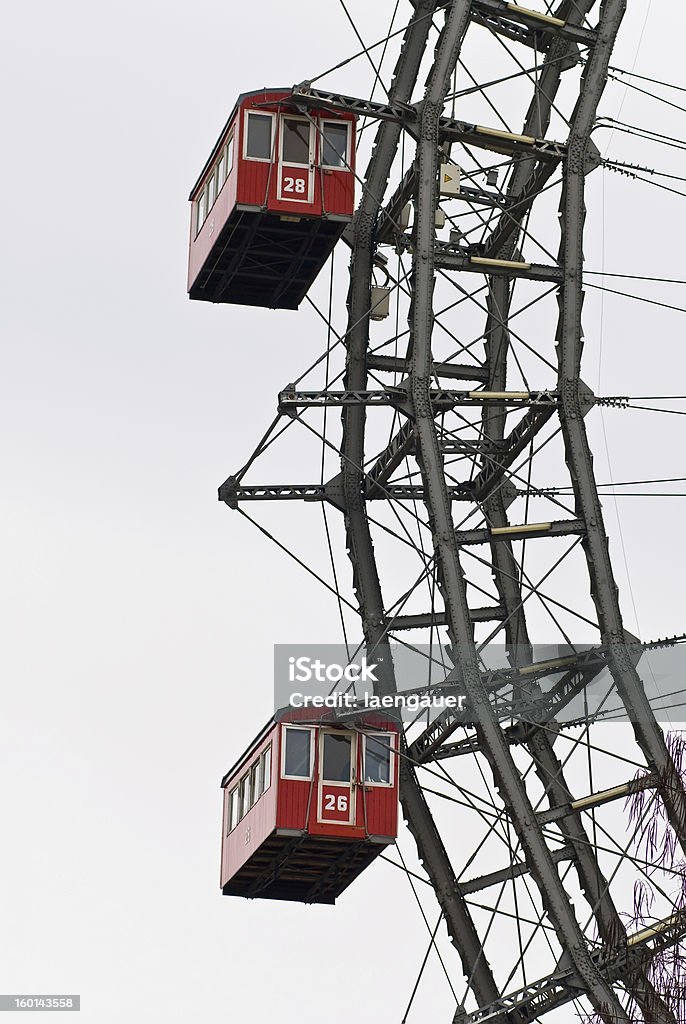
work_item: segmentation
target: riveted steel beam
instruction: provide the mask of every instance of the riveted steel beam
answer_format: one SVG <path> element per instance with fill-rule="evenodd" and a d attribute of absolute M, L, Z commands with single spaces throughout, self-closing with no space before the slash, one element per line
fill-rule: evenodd
<path fill-rule="evenodd" d="M 586 534 L 582 543 L 586 554 L 592 593 L 604 643 L 610 655 L 610 669 L 633 726 L 637 741 L 650 767 L 659 772 L 662 779 L 661 791 L 667 813 L 682 848 L 686 852 L 686 793 L 651 708 L 642 683 L 629 655 L 604 525 L 602 509 L 595 482 L 592 460 L 580 403 L 578 380 L 583 341 L 581 318 L 583 295 L 582 275 L 583 271 L 582 228 L 585 214 L 583 165 L 589 132 L 595 120 L 598 102 L 605 84 L 613 42 L 625 11 L 626 0 L 606 0 L 598 42 L 586 67 L 583 91 L 572 122 L 561 206 L 562 239 L 560 257 L 565 266 L 566 282 L 560 296 L 560 316 L 558 327 L 559 380 L 564 394 L 560 413 L 566 460 L 569 466 L 577 514 L 586 522 Z"/>
<path fill-rule="evenodd" d="M 373 407 L 396 407 L 402 409 L 407 406 L 408 390 L 402 386 L 383 390 L 307 391 L 285 390 L 278 394 L 278 412 L 286 413 L 300 408 L 356 406 Z M 459 406 L 478 406 L 490 402 L 515 408 L 542 407 L 553 411 L 557 403 L 557 393 L 548 391 L 495 393 L 478 390 L 472 391 L 461 391 L 445 389 L 431 389 L 428 395 L 432 408 L 438 411 Z"/>
<path fill-rule="evenodd" d="M 307 484 L 293 485 L 273 484 L 247 485 L 231 483 L 232 477 L 219 489 L 219 499 L 235 510 L 242 502 L 265 501 L 283 501 L 328 502 L 340 509 L 344 509 L 344 495 L 340 475 L 325 484 Z M 366 500 L 408 501 L 413 502 L 424 499 L 425 491 L 423 485 L 381 483 L 376 481 L 365 496 Z M 448 489 L 452 500 L 458 501 L 471 501 L 465 485 L 457 484 Z"/>
<path fill-rule="evenodd" d="M 595 30 L 576 25 L 559 17 L 534 11 L 505 0 L 473 0 L 473 11 L 486 21 L 489 26 L 529 45 L 535 45 L 537 40 L 539 51 L 546 48 L 540 45 L 540 37 L 555 36 L 586 46 L 594 46 L 596 39 Z M 512 32 L 515 26 L 522 27 L 529 31 L 524 33 Z"/>
<path fill-rule="evenodd" d="M 375 235 L 376 241 L 382 243 L 390 241 L 403 230 L 401 224 L 403 210 L 414 194 L 416 187 L 417 174 L 414 165 L 406 171 L 400 184 L 380 214 L 378 224 Z"/>
<path fill-rule="evenodd" d="M 501 543 L 522 540 L 577 535 L 583 534 L 586 530 L 582 520 L 565 520 L 553 522 L 521 524 L 470 530 L 458 530 L 455 534 L 458 545 L 462 546 L 489 543 Z"/>
<path fill-rule="evenodd" d="M 483 502 L 499 483 L 517 458 L 521 455 L 533 439 L 552 416 L 554 409 L 544 406 L 529 409 L 504 441 L 504 451 L 495 459 L 488 459 L 484 467 L 471 483 L 471 491 L 476 501 Z M 485 419 L 488 429 L 492 431 L 485 436 L 493 437 L 494 432 L 496 441 L 498 434 L 494 430 L 491 418 Z M 502 405 L 493 409 L 502 415 Z"/>
<path fill-rule="evenodd" d="M 392 657 L 386 630 L 386 618 L 369 523 L 365 512 L 363 471 L 365 459 L 365 405 L 344 406 L 342 414 L 343 431 L 341 473 L 344 500 L 347 546 L 353 569 L 353 584 L 358 600 L 366 644 L 379 668 L 377 690 L 380 694 L 394 693 L 396 685 Z M 454 869 L 413 770 L 404 758 L 400 760 L 400 801 L 421 860 L 435 890 L 449 933 L 480 1005 L 497 998 L 499 992 L 468 908 L 457 887 Z M 366 390 L 369 329 L 369 297 L 372 281 L 374 234 L 401 132 L 400 122 L 388 120 L 380 124 L 366 177 L 366 184 L 349 239 L 352 249 L 346 342 L 346 372 L 343 386 L 351 390 Z M 425 51 L 436 3 L 416 0 L 415 12 L 405 32 L 390 91 L 393 103 L 408 104 L 411 98 Z M 505 1024 L 503 1016 L 495 1018 Z"/>
<path fill-rule="evenodd" d="M 443 116 L 438 117 L 438 138 L 444 141 L 455 142 L 506 155 L 530 154 L 546 160 L 561 161 L 566 155 L 567 151 L 565 143 L 505 131 L 487 126 Z M 416 135 L 420 118 L 419 106 L 395 101 L 384 103 L 312 88 L 306 83 L 293 87 L 292 96 L 294 104 L 309 108 L 340 110 L 361 116 L 391 122 L 403 127 L 411 134 Z"/>
<path fill-rule="evenodd" d="M 563 269 L 558 266 L 551 266 L 486 256 L 471 256 L 455 251 L 446 243 L 436 242 L 435 267 L 442 269 L 484 274 L 492 277 L 499 276 L 514 279 L 523 279 L 558 284 L 562 284 L 564 277 Z"/>
<path fill-rule="evenodd" d="M 566 819 L 565 830 L 573 846 L 575 866 L 581 887 L 597 922 L 598 934 L 607 943 L 619 942 L 625 934 L 624 924 L 615 907 L 579 814 L 574 812 Z M 553 170 L 552 165 L 525 159 L 515 169 L 508 193 L 512 214 L 501 217 L 485 248 L 486 254 L 508 260 L 516 250 L 523 218 L 542 189 L 547 185 Z M 508 610 L 508 641 L 515 656 L 526 657 L 528 638 L 523 606 L 517 582 L 518 572 L 509 544 L 492 544 L 495 581 L 502 600 Z M 511 298 L 507 282 L 502 278 L 493 280 L 489 296 L 489 321 L 486 328 L 487 348 L 493 375 L 488 386 L 504 388 L 509 337 L 507 327 Z M 524 133 L 545 134 L 563 69 L 569 66 L 564 41 L 552 40 L 545 59 L 539 89 L 529 109 L 524 129 Z M 552 808 L 571 800 L 562 765 L 555 753 L 548 731 L 536 728 L 528 731 L 525 740 Z M 641 970 L 626 979 L 627 987 L 649 1021 L 665 1024 L 675 1019 Z M 568 670 L 555 687 L 563 707 L 595 674 L 588 662 L 593 653 L 577 658 L 578 664 Z M 507 513 L 497 488 L 487 500 L 488 520 L 503 527 L 507 526 Z M 494 438 L 501 436 L 506 416 L 497 416 L 494 409 L 484 409 L 484 429 Z M 593 5 L 593 0 L 575 0 L 559 13 L 580 22 Z M 583 168 L 584 174 L 597 165 L 599 153 L 594 145 L 584 152 Z M 491 472 L 492 463 L 485 462 L 483 473 Z M 558 712 L 560 707 L 555 707 L 547 718 Z"/>
<path fill-rule="evenodd" d="M 566 803 L 562 803 L 543 811 L 538 812 L 538 820 L 543 825 L 560 820 L 580 811 L 593 809 L 604 804 L 618 800 L 624 800 L 629 795 L 657 787 L 659 780 L 657 774 L 651 773 L 610 789 L 594 793 L 578 799 L 569 798 Z"/>
<path fill-rule="evenodd" d="M 435 243 L 434 216 L 437 197 L 438 152 L 435 141 L 440 135 L 441 112 L 455 65 L 461 35 L 460 8 L 456 3 L 449 11 L 444 30 L 439 40 L 422 107 L 418 141 L 419 175 L 412 273 L 413 296 L 410 316 L 412 367 L 408 391 L 416 426 L 418 460 L 427 494 L 425 501 L 433 532 L 439 584 L 449 622 L 450 634 L 461 652 L 460 670 L 472 717 L 477 723 L 477 735 L 518 837 L 547 912 L 555 928 L 562 948 L 569 952 L 576 972 L 596 1012 L 608 1024 L 616 1020 L 628 1024 L 628 1018 L 614 991 L 592 961 L 588 947 L 544 838 L 534 821 L 532 806 L 502 731 L 481 682 L 466 598 L 466 585 L 455 536 L 430 395 Z"/>
<path fill-rule="evenodd" d="M 381 491 L 397 468 L 414 449 L 414 425 L 408 420 L 400 429 L 391 440 L 386 449 L 377 459 L 375 463 L 368 472 L 366 478 L 366 493 L 368 498 Z"/>
<path fill-rule="evenodd" d="M 488 371 L 486 367 L 476 364 L 462 364 L 438 361 L 433 364 L 434 377 L 463 380 L 472 380 L 484 383 L 488 380 Z M 407 357 L 386 356 L 370 354 L 367 361 L 368 368 L 379 371 L 406 374 L 408 366 Z"/>
<path fill-rule="evenodd" d="M 387 628 L 392 632 L 417 629 L 428 629 L 447 625 L 447 619 L 444 612 L 425 613 L 400 615 L 390 617 L 387 622 Z M 498 605 L 491 605 L 478 608 L 469 608 L 469 614 L 472 622 L 486 622 L 497 621 L 505 617 L 505 611 L 503 607 Z"/>
<path fill-rule="evenodd" d="M 460 883 L 461 891 L 466 895 L 483 890 L 495 885 L 499 885 L 529 872 L 526 862 L 518 861 L 507 867 Z M 570 847 L 563 847 L 553 853 L 553 859 L 557 864 L 573 859 L 574 854 Z"/>

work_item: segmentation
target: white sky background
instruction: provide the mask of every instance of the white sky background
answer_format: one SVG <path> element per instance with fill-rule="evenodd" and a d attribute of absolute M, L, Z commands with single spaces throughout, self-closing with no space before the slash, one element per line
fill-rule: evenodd
<path fill-rule="evenodd" d="M 312 313 L 277 313 L 188 302 L 185 294 L 189 191 L 239 92 L 303 81 L 359 48 L 351 29 L 335 0 L 240 5 L 204 0 L 185 6 L 141 0 L 109 6 L 40 0 L 4 8 L 6 46 L 0 74 L 4 105 L 2 322 L 3 512 L 1 782 L 0 907 L 0 992 L 81 992 L 84 1024 L 278 1019 L 303 1024 L 400 1020 L 427 940 L 401 872 L 377 863 L 330 909 L 224 899 L 219 895 L 220 777 L 271 713 L 273 642 L 337 640 L 335 605 L 256 531 L 216 501 L 216 486 L 242 463 L 274 413 L 277 391 L 323 349 L 324 336 Z M 683 631 L 683 547 L 670 531 L 682 515 L 680 500 L 622 499 L 618 505 L 639 624 L 625 592 L 627 626 L 647 638 Z M 601 393 L 683 393 L 682 316 L 608 297 L 605 302 Z M 605 174 L 605 267 L 610 270 L 686 278 L 680 253 L 682 199 Z M 682 475 L 683 422 L 679 417 L 605 412 L 614 479 Z M 658 0 L 650 10 L 635 70 L 683 83 L 683 13 Z M 683 137 L 686 116 L 630 92 L 620 118 Z M 680 154 L 615 135 L 610 154 L 683 174 Z M 647 7 L 633 1 L 612 63 L 632 68 Z M 382 37 L 394 4 L 348 3 L 367 42 Z M 601 172 L 590 187 L 587 265 L 601 270 Z M 589 296 L 585 318 L 591 387 L 597 388 L 599 302 Z M 368 71 L 361 60 L 329 82 L 361 94 L 368 89 Z M 605 502 L 618 580 L 627 580 L 613 503 Z M 683 292 L 630 281 L 627 290 L 684 305 Z M 598 419 L 593 429 L 598 478 L 610 479 Z M 625 93 L 615 84 L 607 92 L 602 111 L 616 115 Z M 444 994 L 423 1004 L 446 1018 Z"/>

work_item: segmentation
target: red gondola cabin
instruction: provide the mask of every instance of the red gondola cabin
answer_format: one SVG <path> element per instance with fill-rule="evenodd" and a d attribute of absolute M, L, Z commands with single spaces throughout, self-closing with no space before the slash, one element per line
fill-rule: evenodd
<path fill-rule="evenodd" d="M 279 723 L 272 720 L 221 782 L 224 793 L 221 876 L 222 892 L 227 895 L 330 904 L 396 836 L 398 797 L 398 728 L 386 719 L 367 717 L 349 728 L 314 719 L 309 711 L 307 720 L 295 713 Z"/>
<path fill-rule="evenodd" d="M 265 90 L 241 95 L 190 196 L 191 216 L 188 287 L 191 299 L 295 310 L 303 299 L 353 215 L 354 194 L 355 115 L 321 110 L 298 111 L 288 90 Z"/>

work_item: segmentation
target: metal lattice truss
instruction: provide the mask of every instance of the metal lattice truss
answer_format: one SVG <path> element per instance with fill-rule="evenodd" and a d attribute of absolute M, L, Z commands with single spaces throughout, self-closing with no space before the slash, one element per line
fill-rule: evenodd
<path fill-rule="evenodd" d="M 686 847 L 686 803 L 682 779 L 651 708 L 620 610 L 586 431 L 595 396 L 582 381 L 583 238 L 586 178 L 600 163 L 591 135 L 626 0 L 563 0 L 553 13 L 531 11 L 500 0 L 415 0 L 386 102 L 369 101 L 301 85 L 293 93 L 303 111 L 327 106 L 379 122 L 358 211 L 345 239 L 352 250 L 347 327 L 341 335 L 344 371 L 315 391 L 288 384 L 279 396 L 279 423 L 308 427 L 341 462 L 330 479 L 307 484 L 252 484 L 240 472 L 220 488 L 220 498 L 235 509 L 255 500 L 317 502 L 343 516 L 357 608 L 367 649 L 380 665 L 380 694 L 396 691 L 392 637 L 430 644 L 446 629 L 456 660 L 446 673 L 469 701 L 472 725 L 450 716 L 408 730 L 401 765 L 401 804 L 427 880 L 433 888 L 466 981 L 455 999 L 457 1023 L 532 1021 L 571 1002 L 603 1022 L 677 1022 L 676 1001 L 655 982 L 655 958 L 682 942 L 686 919 L 673 895 L 680 879 L 677 863 Z M 518 127 L 503 123 L 487 83 L 471 78 L 491 124 L 454 118 L 455 75 L 476 33 L 479 47 L 491 46 L 513 55 L 523 110 Z M 633 726 L 631 750 L 613 751 L 588 707 L 583 722 L 563 723 L 558 713 L 603 670 Z M 370 293 L 380 271 L 408 316 L 382 345 L 374 342 Z M 673 863 L 645 853 L 646 821 L 659 819 L 677 844 Z M 450 851 L 445 808 L 458 805 L 473 815 L 473 833 Z M 650 881 L 657 899 L 650 923 L 635 920 L 632 891 L 636 878 Z M 538 661 L 532 634 L 547 629 L 567 644 L 565 656 Z M 508 665 L 487 672 L 481 655 L 489 641 L 507 645 Z M 381 591 L 388 559 L 397 575 L 408 571 L 400 599 L 390 600 Z M 446 164 L 462 170 L 459 193 L 442 197 L 440 174 Z M 570 504 L 545 487 L 566 465 L 573 490 Z M 441 238 L 437 211 L 447 214 L 450 239 Z M 422 71 L 429 73 L 421 102 L 413 100 Z M 335 434 L 328 408 L 340 409 L 342 429 Z M 527 718 L 515 713 L 523 698 L 537 712 Z M 538 240 L 560 234 L 556 253 Z M 579 627 L 590 642 L 583 649 L 573 641 Z M 641 792 L 641 814 L 632 816 L 632 799 Z"/>

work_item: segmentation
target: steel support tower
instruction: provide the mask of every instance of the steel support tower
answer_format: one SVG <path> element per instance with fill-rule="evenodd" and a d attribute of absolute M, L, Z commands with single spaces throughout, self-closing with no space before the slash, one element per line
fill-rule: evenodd
<path fill-rule="evenodd" d="M 291 384 L 279 395 L 279 416 L 303 424 L 311 410 L 341 408 L 342 430 L 328 445 L 340 454 L 340 470 L 327 483 L 250 485 L 243 470 L 220 488 L 220 498 L 235 509 L 256 500 L 321 502 L 342 517 L 364 643 L 380 669 L 379 693 L 396 691 L 392 637 L 426 644 L 445 629 L 455 656 L 451 678 L 468 697 L 471 725 L 447 714 L 408 735 L 400 765 L 402 810 L 459 960 L 447 970 L 457 982 L 455 1024 L 570 1019 L 571 1005 L 605 1023 L 675 1024 L 681 1019 L 678 986 L 655 967 L 682 942 L 686 919 L 673 887 L 654 873 L 664 869 L 673 881 L 686 844 L 686 806 L 682 776 L 649 703 L 637 664 L 642 646 L 624 628 L 587 433 L 595 396 L 582 381 L 585 185 L 601 158 L 591 136 L 627 0 L 562 0 L 555 10 L 532 11 L 503 0 L 415 0 L 386 101 L 368 101 L 302 84 L 292 94 L 304 113 L 315 106 L 349 110 L 379 123 L 359 206 L 346 239 L 351 251 L 343 384 L 306 392 Z M 487 44 L 514 52 L 530 90 L 517 127 L 504 126 L 493 103 L 492 125 L 456 118 L 454 78 L 475 33 Z M 426 792 L 425 769 L 438 773 L 466 763 L 490 793 L 490 802 L 461 793 L 485 839 L 506 838 L 501 865 L 470 874 L 467 853 L 452 846 Z M 565 722 L 560 712 L 604 671 L 632 726 L 631 751 L 616 758 L 592 708 L 581 721 Z M 388 604 L 376 531 L 386 507 L 386 534 L 396 516 L 398 542 L 418 554 L 425 606 L 408 572 L 407 602 Z M 407 327 L 395 331 L 392 350 L 374 344 L 370 296 L 381 268 L 407 310 Z M 537 659 L 529 612 L 534 607 L 555 623 L 575 615 L 597 639 L 577 646 L 566 628 L 567 654 Z M 631 889 L 636 878 L 655 888 L 662 902 L 647 924 L 637 911 Z M 484 313 L 478 345 L 466 343 L 460 319 L 464 304 Z M 441 200 L 441 168 L 459 166 L 463 177 L 459 196 Z M 488 672 L 481 657 L 487 641 L 506 644 L 508 665 Z M 556 460 L 570 482 L 567 501 L 533 480 L 549 479 Z M 672 858 L 645 852 L 646 828 L 658 821 Z M 454 227 L 449 241 L 438 237 L 436 212 L 443 204 Z M 555 253 L 542 258 L 535 228 L 558 240 Z M 380 447 L 374 417 L 393 417 L 387 443 Z M 527 326 L 525 309 L 536 306 L 538 319 Z M 455 301 L 441 306 L 441 292 L 452 290 Z M 514 715 L 523 700 L 535 713 Z M 390 271 L 393 248 L 398 255 L 398 273 Z M 546 571 L 526 570 L 525 556 Z M 400 148 L 412 154 L 399 170 Z M 487 98 L 488 82 L 473 80 Z M 515 309 L 515 293 L 527 301 Z"/>

